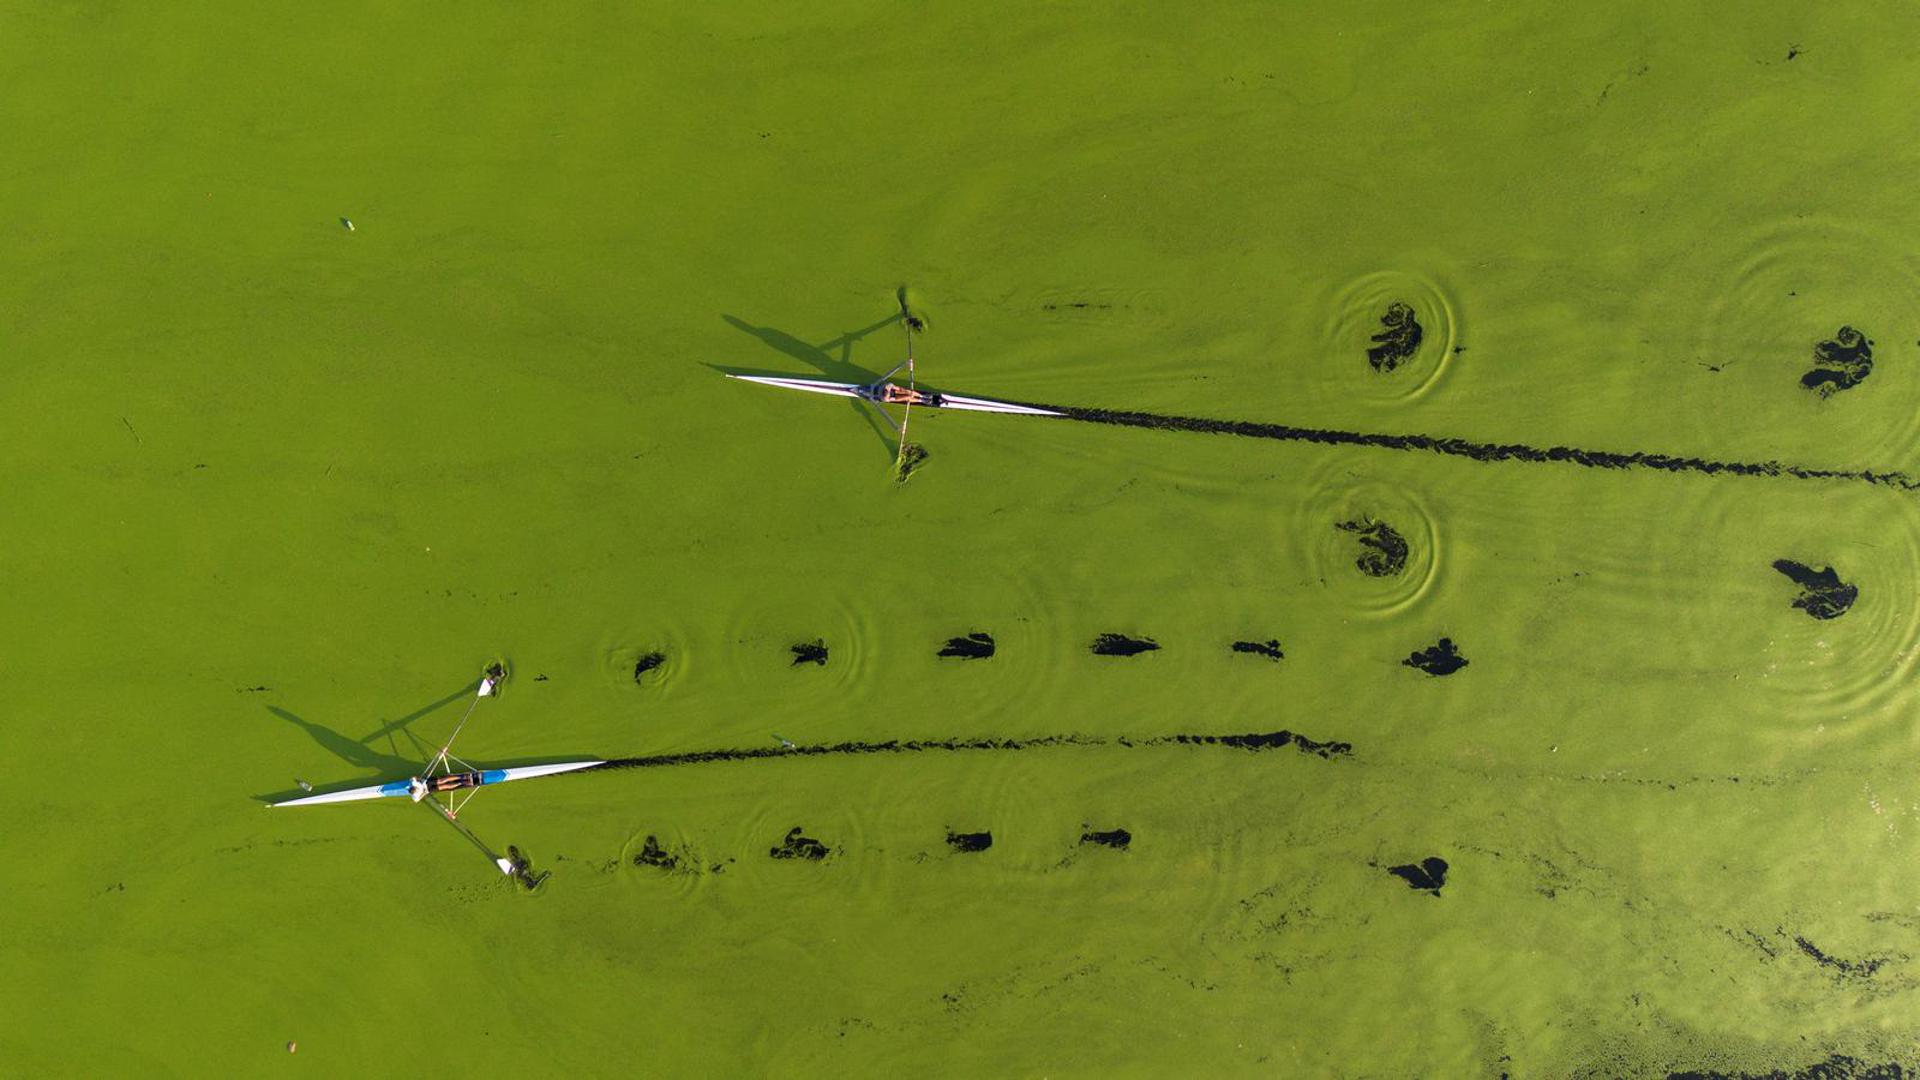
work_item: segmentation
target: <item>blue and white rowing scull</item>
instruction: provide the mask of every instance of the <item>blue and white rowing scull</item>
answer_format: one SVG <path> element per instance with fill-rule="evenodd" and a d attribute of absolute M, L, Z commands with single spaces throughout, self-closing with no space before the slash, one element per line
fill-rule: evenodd
<path fill-rule="evenodd" d="M 408 797 L 417 803 L 429 795 L 584 769 L 602 763 L 594 759 L 506 768 L 449 772 L 322 794 L 311 795 L 270 803 L 273 808 L 366 800 L 393 797 Z"/>
<path fill-rule="evenodd" d="M 419 775 L 404 779 L 333 792 L 302 796 L 268 803 L 268 807 L 286 807 L 405 797 L 416 803 L 425 802 L 489 856 L 504 874 L 524 873 L 524 866 L 497 855 L 457 819 L 460 810 L 479 788 L 512 781 L 575 771 L 602 764 L 599 758 L 480 770 L 449 752 L 480 698 L 494 696 L 506 673 L 497 663 L 489 668 L 479 684 L 477 695 L 449 737 Z M 456 804 L 453 792 L 468 792 Z M 456 762 L 463 767 L 458 772 L 452 767 Z"/>

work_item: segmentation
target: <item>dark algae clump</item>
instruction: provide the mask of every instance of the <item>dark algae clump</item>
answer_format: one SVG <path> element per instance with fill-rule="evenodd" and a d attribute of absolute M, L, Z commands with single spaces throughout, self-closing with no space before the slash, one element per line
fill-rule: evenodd
<path fill-rule="evenodd" d="M 1446 881 L 1449 865 L 1444 859 L 1434 856 L 1425 858 L 1419 864 L 1406 864 L 1389 867 L 1387 872 L 1402 879 L 1413 889 L 1427 891 L 1437 898 Z"/>
<path fill-rule="evenodd" d="M 901 445 L 895 468 L 895 482 L 904 484 L 929 459 L 930 454 L 921 444 L 910 442 Z"/>
<path fill-rule="evenodd" d="M 530 892 L 538 889 L 551 875 L 551 871 L 534 872 L 530 860 L 515 845 L 508 845 L 508 876 L 515 882 Z"/>
<path fill-rule="evenodd" d="M 795 644 L 789 647 L 793 657 L 791 665 L 796 666 L 808 663 L 823 666 L 828 662 L 828 649 L 823 639 L 816 639 L 812 642 Z"/>
<path fill-rule="evenodd" d="M 824 859 L 831 850 L 820 841 L 803 835 L 801 827 L 796 826 L 787 833 L 780 845 L 769 850 L 770 857 L 777 859 L 802 859 L 812 861 Z"/>
<path fill-rule="evenodd" d="M 1336 524 L 1337 529 L 1356 534 L 1362 550 L 1354 564 L 1361 573 L 1371 577 L 1385 577 L 1399 574 L 1404 570 L 1409 552 L 1408 544 L 1402 535 L 1389 524 L 1366 517 Z"/>
<path fill-rule="evenodd" d="M 1135 638 L 1116 633 L 1104 633 L 1099 635 L 1091 646 L 1091 650 L 1095 655 L 1129 657 L 1160 649 L 1157 642 L 1149 638 Z"/>
<path fill-rule="evenodd" d="M 1083 825 L 1083 833 L 1079 841 L 1081 845 L 1096 844 L 1120 850 L 1127 850 L 1132 840 L 1131 832 L 1123 828 L 1106 831 L 1093 830 Z"/>
<path fill-rule="evenodd" d="M 954 851 L 962 853 L 976 853 L 989 849 L 993 842 L 991 833 L 987 831 L 971 833 L 959 833 L 949 830 L 945 840 Z"/>
<path fill-rule="evenodd" d="M 1885 958 L 1871 958 L 1855 961 L 1849 961 L 1826 953 L 1805 937 L 1796 935 L 1794 941 L 1798 948 L 1806 955 L 1822 966 L 1833 970 L 1844 976 L 1863 978 L 1870 978 L 1887 962 Z"/>
<path fill-rule="evenodd" d="M 1857 598 L 1858 588 L 1842 581 L 1831 566 L 1816 571 L 1806 565 L 1791 560 L 1781 559 L 1773 562 L 1773 568 L 1801 587 L 1801 594 L 1790 603 L 1793 607 L 1802 609 L 1811 617 L 1824 620 L 1836 618 L 1848 611 Z"/>
<path fill-rule="evenodd" d="M 633 676 L 636 683 L 642 682 L 644 677 L 647 673 L 661 668 L 666 663 L 666 657 L 662 652 L 654 651 L 639 657 L 635 665 Z M 544 680 L 544 675 L 535 681 Z"/>
<path fill-rule="evenodd" d="M 978 659 L 990 658 L 995 653 L 995 643 L 991 635 L 985 632 L 976 631 L 966 635 L 949 638 L 945 645 L 938 651 L 937 656 L 943 658 Z"/>
<path fill-rule="evenodd" d="M 1832 339 L 1816 343 L 1813 352 L 1814 367 L 1802 376 L 1801 385 L 1824 398 L 1857 385 L 1869 375 L 1873 367 L 1872 350 L 1873 342 L 1852 326 L 1841 326 Z"/>
<path fill-rule="evenodd" d="M 1373 345 L 1367 349 L 1367 359 L 1375 372 L 1390 373 L 1416 353 L 1423 339 L 1423 330 L 1412 307 L 1404 302 L 1393 302 L 1380 320 L 1382 329 L 1371 337 Z"/>
<path fill-rule="evenodd" d="M 632 862 L 636 865 L 653 867 L 668 871 L 678 869 L 679 861 L 662 847 L 654 835 L 648 835 L 645 839 L 642 850 L 633 856 Z"/>
<path fill-rule="evenodd" d="M 1450 638 L 1442 637 L 1433 647 L 1416 651 L 1401 662 L 1406 666 L 1413 667 L 1433 676 L 1447 676 L 1468 665 L 1468 661 L 1460 654 Z"/>
<path fill-rule="evenodd" d="M 1834 1054 L 1821 1061 L 1789 1072 L 1778 1068 L 1762 1073 L 1697 1070 L 1672 1071 L 1667 1074 L 1667 1080 L 1910 1080 L 1915 1075 L 1894 1062 L 1872 1064 L 1847 1055 Z"/>
<path fill-rule="evenodd" d="M 1276 661 L 1285 658 L 1278 639 L 1270 639 L 1264 642 L 1242 640 L 1234 642 L 1232 646 L 1232 652 L 1263 656 Z"/>

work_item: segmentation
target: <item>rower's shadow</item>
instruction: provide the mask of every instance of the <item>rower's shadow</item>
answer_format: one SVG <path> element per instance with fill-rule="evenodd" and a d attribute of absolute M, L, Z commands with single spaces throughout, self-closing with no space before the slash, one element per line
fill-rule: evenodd
<path fill-rule="evenodd" d="M 414 775 L 435 750 L 422 742 L 409 730 L 412 723 L 448 705 L 472 695 L 478 687 L 477 680 L 444 697 L 395 720 L 385 722 L 373 732 L 357 740 L 276 706 L 266 707 L 271 714 L 298 727 L 324 749 L 352 766 L 385 776 Z M 302 791 L 283 791 L 254 797 L 257 802 L 273 802 L 301 795 Z M 402 756 L 396 736 L 405 736 L 413 756 Z M 374 743 L 383 738 L 385 742 L 384 750 Z"/>
<path fill-rule="evenodd" d="M 723 312 L 721 317 L 730 325 L 757 338 L 767 346 L 811 366 L 827 378 L 836 381 L 870 384 L 880 379 L 883 373 L 859 366 L 851 360 L 852 346 L 874 332 L 899 325 L 900 316 L 891 315 L 869 326 L 844 333 L 820 345 L 814 345 L 785 332 L 768 326 L 758 326 Z M 864 419 L 891 456 L 895 454 L 897 434 L 876 412 L 878 407 L 857 399 L 849 399 L 849 407 Z M 732 374 L 741 375 L 792 376 L 791 372 L 723 368 L 709 363 L 710 368 Z"/>

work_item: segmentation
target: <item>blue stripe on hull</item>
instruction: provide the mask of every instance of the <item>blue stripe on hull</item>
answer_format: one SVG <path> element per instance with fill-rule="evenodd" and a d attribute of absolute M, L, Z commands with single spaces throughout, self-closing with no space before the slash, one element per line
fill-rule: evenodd
<path fill-rule="evenodd" d="M 508 772 L 502 768 L 481 771 L 481 785 L 498 783 L 508 779 Z"/>
<path fill-rule="evenodd" d="M 382 785 L 379 790 L 380 795 L 384 797 L 395 796 L 409 796 L 409 781 L 402 780 Z"/>

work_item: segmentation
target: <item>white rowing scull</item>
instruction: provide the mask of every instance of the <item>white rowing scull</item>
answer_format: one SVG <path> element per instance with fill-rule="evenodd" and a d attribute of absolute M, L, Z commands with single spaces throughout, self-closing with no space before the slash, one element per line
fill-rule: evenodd
<path fill-rule="evenodd" d="M 1061 412 L 1031 406 L 905 387 L 883 379 L 870 384 L 865 384 L 798 378 L 741 375 L 729 373 L 727 377 L 749 382 L 809 392 L 854 398 L 878 405 L 894 404 L 955 410 L 1038 416 L 1063 416 Z"/>
<path fill-rule="evenodd" d="M 925 450 L 908 441 L 908 427 L 914 407 L 1020 415 L 1062 417 L 1064 413 L 1046 408 L 918 389 L 913 343 L 913 332 L 924 329 L 924 322 L 910 309 L 905 286 L 898 291 L 901 324 L 906 337 L 906 358 L 872 383 L 854 383 L 790 377 L 755 376 L 727 373 L 729 378 L 794 390 L 850 398 L 870 404 L 894 429 L 899 438 L 895 459 L 896 479 L 905 480 L 919 460 L 926 458 Z M 890 380 L 904 368 L 907 376 L 904 386 Z M 901 407 L 901 417 L 896 421 L 887 409 L 889 405 Z"/>

